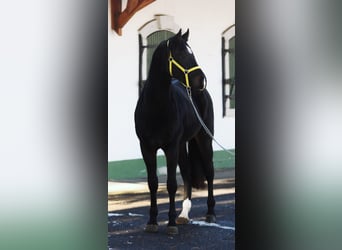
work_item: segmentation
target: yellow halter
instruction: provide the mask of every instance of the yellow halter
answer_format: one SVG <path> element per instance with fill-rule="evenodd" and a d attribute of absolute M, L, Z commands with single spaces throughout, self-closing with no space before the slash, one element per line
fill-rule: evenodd
<path fill-rule="evenodd" d="M 185 77 L 185 87 L 187 88 L 191 88 L 189 83 L 189 79 L 188 74 L 196 70 L 200 69 L 200 66 L 195 66 L 189 69 L 186 69 L 177 62 L 173 57 L 171 52 L 170 50 L 169 61 L 169 71 L 171 76 L 173 76 L 172 70 L 172 66 L 175 65 L 178 69 L 182 71 Z M 167 47 L 169 47 L 169 39 L 167 42 Z M 183 84 L 184 86 L 184 83 Z"/>

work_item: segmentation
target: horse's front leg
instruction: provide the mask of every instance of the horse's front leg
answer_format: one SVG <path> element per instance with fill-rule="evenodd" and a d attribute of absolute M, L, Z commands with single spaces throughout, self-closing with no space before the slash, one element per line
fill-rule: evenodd
<path fill-rule="evenodd" d="M 145 229 L 146 232 L 157 232 L 158 230 L 157 217 L 158 213 L 157 202 L 157 198 L 158 180 L 156 168 L 156 150 L 154 150 L 146 146 L 147 145 L 140 144 L 143 157 L 146 167 L 147 171 L 148 185 L 150 192 L 150 209 L 149 213 L 150 215 L 149 220 Z"/>
<path fill-rule="evenodd" d="M 175 196 L 177 189 L 176 170 L 178 158 L 178 148 L 176 147 L 170 147 L 169 149 L 165 150 L 165 152 L 167 163 L 167 188 L 169 196 L 169 214 L 168 212 L 169 219 L 167 231 L 168 234 L 178 234 L 178 229 L 175 222 L 176 218 L 175 200 Z"/>
<path fill-rule="evenodd" d="M 184 192 L 183 197 L 182 210 L 176 221 L 177 224 L 188 224 L 190 220 L 189 217 L 189 213 L 191 209 L 191 199 L 192 191 L 191 180 L 191 176 L 190 172 L 191 168 L 189 160 L 187 154 L 186 146 L 185 144 L 180 147 L 179 156 L 179 165 L 184 185 Z"/>

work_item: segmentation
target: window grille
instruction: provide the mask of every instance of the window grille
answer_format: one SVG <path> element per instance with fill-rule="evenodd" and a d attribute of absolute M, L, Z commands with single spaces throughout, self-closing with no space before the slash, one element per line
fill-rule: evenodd
<path fill-rule="evenodd" d="M 235 109 L 235 25 L 232 25 L 225 30 L 222 35 L 222 93 L 222 99 L 223 113 L 223 117 L 227 115 L 227 109 Z"/>

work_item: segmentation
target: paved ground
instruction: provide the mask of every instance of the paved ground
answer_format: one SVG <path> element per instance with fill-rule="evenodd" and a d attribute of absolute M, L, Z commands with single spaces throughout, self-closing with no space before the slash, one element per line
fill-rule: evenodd
<path fill-rule="evenodd" d="M 111 249 L 217 249 L 235 249 L 235 178 L 234 169 L 216 170 L 216 177 L 214 183 L 214 191 L 216 202 L 216 207 L 217 223 L 213 224 L 204 223 L 205 216 L 207 209 L 206 204 L 207 190 L 193 190 L 192 209 L 190 213 L 191 223 L 187 225 L 183 225 L 179 226 L 179 235 L 173 236 L 167 235 L 166 231 L 166 227 L 168 219 L 168 197 L 165 184 L 165 177 L 159 177 L 160 184 L 158 189 L 159 229 L 159 233 L 148 233 L 144 232 L 144 228 L 148 219 L 149 207 L 149 195 L 146 180 L 141 180 L 114 182 L 108 182 L 108 248 Z M 178 175 L 178 183 L 179 185 L 176 198 L 176 207 L 177 213 L 180 213 L 182 201 L 182 194 L 183 188 L 181 179 Z"/>

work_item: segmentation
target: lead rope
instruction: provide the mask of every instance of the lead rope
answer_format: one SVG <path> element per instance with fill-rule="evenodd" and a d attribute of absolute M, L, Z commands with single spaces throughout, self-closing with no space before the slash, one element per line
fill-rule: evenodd
<path fill-rule="evenodd" d="M 220 147 L 227 153 L 233 156 L 235 156 L 235 154 L 229 151 L 225 148 L 216 140 L 211 132 L 205 124 L 201 118 L 198 112 L 196 107 L 193 102 L 191 95 L 191 90 L 190 88 L 186 88 L 188 96 L 192 105 L 196 115 L 200 123 L 204 129 L 206 133 L 210 136 L 212 140 L 216 142 L 216 144 Z"/>

